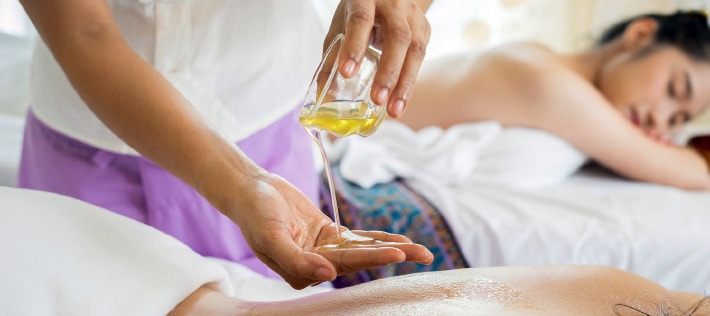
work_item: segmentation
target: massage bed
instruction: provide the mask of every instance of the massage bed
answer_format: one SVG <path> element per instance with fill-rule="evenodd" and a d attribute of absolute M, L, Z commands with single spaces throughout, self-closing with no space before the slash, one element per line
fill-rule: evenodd
<path fill-rule="evenodd" d="M 624 179 L 596 165 L 586 166 L 565 177 L 566 172 L 550 176 L 556 183 L 539 184 L 530 176 L 528 187 L 516 187 L 499 183 L 488 185 L 483 182 L 457 186 L 397 178 L 366 189 L 343 178 L 340 164 L 337 168 L 339 197 L 351 205 L 342 216 L 353 229 L 379 229 L 409 235 L 414 241 L 424 243 L 437 255 L 433 267 L 392 266 L 369 276 L 360 276 L 360 281 L 343 281 L 345 285 L 383 276 L 429 270 L 506 265 L 591 264 L 614 266 L 635 273 L 655 281 L 670 289 L 701 293 L 710 289 L 710 246 L 708 230 L 710 223 L 710 193 L 690 191 Z M 0 116 L 0 185 L 14 186 L 21 143 L 22 120 L 15 116 Z M 370 224 L 364 219 L 354 221 L 352 217 L 369 218 Z M 416 220 L 417 215 L 426 220 Z"/>
<path fill-rule="evenodd" d="M 345 139 L 331 146 L 341 218 L 353 229 L 377 229 L 404 234 L 430 248 L 435 255 L 434 265 L 428 267 L 410 263 L 363 272 L 336 285 L 341 286 L 391 275 L 423 271 L 470 267 L 575 264 L 590 264 L 612 266 L 641 275 L 673 290 L 701 293 L 710 291 L 710 192 L 697 192 L 625 179 L 589 161 L 573 148 L 550 134 L 533 130 L 501 128 L 490 122 L 444 130 L 433 128 L 415 133 L 394 122 L 386 122 L 377 133 L 366 139 Z M 425 153 L 419 153 L 419 148 L 426 148 Z M 328 207 L 329 199 L 322 206 Z"/>

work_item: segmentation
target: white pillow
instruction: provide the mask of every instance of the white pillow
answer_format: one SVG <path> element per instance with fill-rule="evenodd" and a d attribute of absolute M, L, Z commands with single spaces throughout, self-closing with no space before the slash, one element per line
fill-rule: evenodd
<path fill-rule="evenodd" d="M 546 186 L 558 183 L 567 178 L 587 162 L 587 158 L 584 154 L 567 142 L 553 134 L 540 130 L 524 128 L 505 128 L 490 144 L 483 149 L 475 173 L 476 180 L 486 183 L 515 187 L 525 188 Z"/>

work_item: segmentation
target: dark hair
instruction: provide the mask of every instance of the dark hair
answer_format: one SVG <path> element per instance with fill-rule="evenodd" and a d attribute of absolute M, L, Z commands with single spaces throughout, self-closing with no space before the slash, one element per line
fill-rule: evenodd
<path fill-rule="evenodd" d="M 659 306 L 657 305 L 659 316 L 691 316 L 696 315 L 696 312 L 702 312 L 702 315 L 707 315 L 706 312 L 710 305 L 706 304 L 706 303 L 710 302 L 710 296 L 705 296 L 685 311 L 679 310 L 670 299 L 664 299 Z M 621 310 L 627 310 L 636 312 L 640 315 L 651 316 L 650 314 L 630 305 L 622 304 L 615 304 L 613 310 L 616 315 L 621 315 Z"/>
<path fill-rule="evenodd" d="M 658 14 L 645 14 L 619 22 L 605 31 L 598 42 L 599 45 L 604 45 L 620 37 L 631 23 L 637 19 L 646 18 L 651 18 L 657 21 L 658 27 L 655 37 L 655 43 L 663 45 L 671 45 L 680 49 L 691 57 L 700 60 L 710 60 L 710 27 L 708 24 L 708 19 L 706 13 L 695 11 L 689 12 L 677 12 L 673 14 L 666 15 Z"/>

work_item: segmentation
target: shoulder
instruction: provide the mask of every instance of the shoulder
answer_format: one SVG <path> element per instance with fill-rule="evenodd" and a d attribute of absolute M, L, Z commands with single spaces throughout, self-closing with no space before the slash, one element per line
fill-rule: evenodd
<path fill-rule="evenodd" d="M 599 93 L 592 83 L 587 80 L 571 67 L 566 57 L 540 44 L 528 43 L 514 43 L 495 48 L 481 55 L 480 59 L 481 67 L 487 69 L 485 73 L 503 84 L 515 96 L 510 102 L 519 102 L 534 112 L 535 116 L 546 115 L 551 111 L 555 112 L 568 107 L 581 96 L 598 100 Z"/>
<path fill-rule="evenodd" d="M 516 69 L 515 73 L 519 73 L 532 75 L 537 74 L 541 74 L 548 70 L 560 67 L 560 55 L 554 52 L 546 47 L 539 44 L 522 42 L 512 43 L 496 47 L 481 54 L 479 58 L 480 63 L 503 69 Z"/>
<path fill-rule="evenodd" d="M 492 49 L 481 55 L 479 61 L 481 67 L 488 69 L 496 77 L 517 88 L 521 95 L 530 101 L 537 100 L 543 101 L 559 92 L 560 85 L 568 86 L 578 84 L 586 85 L 586 82 L 565 63 L 563 56 L 542 45 L 533 43 L 521 42 L 504 45 Z"/>

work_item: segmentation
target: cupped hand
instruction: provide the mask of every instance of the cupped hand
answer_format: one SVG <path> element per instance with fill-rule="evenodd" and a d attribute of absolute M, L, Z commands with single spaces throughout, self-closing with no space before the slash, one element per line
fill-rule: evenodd
<path fill-rule="evenodd" d="M 332 280 L 337 276 L 372 267 L 407 261 L 412 261 L 428 264 L 432 262 L 434 256 L 424 247 L 413 243 L 404 236 L 378 232 L 357 231 L 357 234 L 379 240 L 375 245 L 356 245 L 342 249 L 324 250 L 322 247 L 332 242 L 336 232 L 332 221 L 326 216 L 301 192 L 279 176 L 268 173 L 260 173 L 245 180 L 237 192 L 231 206 L 225 206 L 231 210 L 225 213 L 239 225 L 246 240 L 259 259 L 285 279 L 293 288 L 301 289 L 313 284 Z"/>
<path fill-rule="evenodd" d="M 336 11 L 324 43 L 324 50 L 337 34 L 344 33 L 344 42 L 340 53 L 338 65 L 340 73 L 345 77 L 350 77 L 355 74 L 369 44 L 371 44 L 382 51 L 381 61 L 372 86 L 371 98 L 377 105 L 386 105 L 390 116 L 396 118 L 402 114 L 411 96 L 419 69 L 423 61 L 430 36 L 430 26 L 424 14 L 431 1 L 427 0 L 342 0 Z"/>

